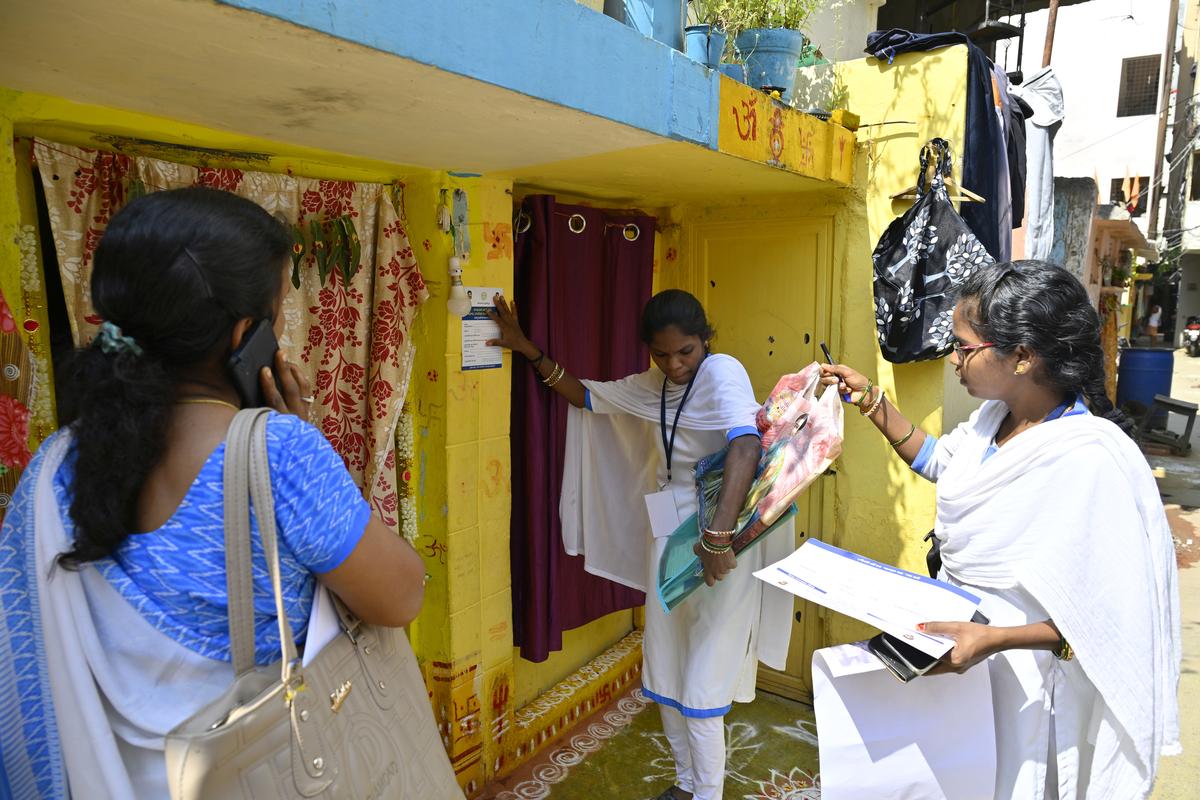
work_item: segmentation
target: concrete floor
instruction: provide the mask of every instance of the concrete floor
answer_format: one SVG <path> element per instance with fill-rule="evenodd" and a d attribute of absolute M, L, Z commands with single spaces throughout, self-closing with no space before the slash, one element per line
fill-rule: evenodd
<path fill-rule="evenodd" d="M 1193 430 L 1193 451 L 1185 458 L 1151 456 L 1148 460 L 1156 470 L 1175 538 L 1180 567 L 1179 577 L 1184 656 L 1179 696 L 1184 754 L 1162 759 L 1153 800 L 1193 800 L 1200 796 L 1200 566 L 1196 566 L 1200 558 L 1200 430 Z M 1200 358 L 1189 358 L 1182 350 L 1176 350 L 1171 396 L 1200 405 Z M 1173 419 L 1169 428 L 1182 433 L 1182 423 Z"/>

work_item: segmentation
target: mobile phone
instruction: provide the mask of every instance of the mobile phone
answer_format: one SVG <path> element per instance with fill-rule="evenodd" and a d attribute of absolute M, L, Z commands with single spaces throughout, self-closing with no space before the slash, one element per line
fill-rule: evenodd
<path fill-rule="evenodd" d="M 887 633 L 882 632 L 868 641 L 868 649 L 879 658 L 884 665 L 899 681 L 906 683 L 917 676 L 924 675 L 942 659 L 931 656 L 895 637 Z M 970 622 L 986 625 L 990 624 L 990 620 L 977 609 Z"/>
<path fill-rule="evenodd" d="M 868 641 L 868 649 L 879 658 L 884 665 L 899 681 L 906 683 L 916 677 L 924 674 L 937 664 L 940 659 L 929 655 L 918 649 L 886 633 L 880 633 Z"/>
<path fill-rule="evenodd" d="M 266 318 L 256 323 L 246 335 L 227 363 L 230 376 L 242 401 L 243 408 L 259 408 L 268 405 L 262 391 L 260 375 L 263 367 L 270 367 L 274 374 L 275 356 L 279 348 L 271 321 Z M 275 379 L 278 386 L 278 375 Z"/>

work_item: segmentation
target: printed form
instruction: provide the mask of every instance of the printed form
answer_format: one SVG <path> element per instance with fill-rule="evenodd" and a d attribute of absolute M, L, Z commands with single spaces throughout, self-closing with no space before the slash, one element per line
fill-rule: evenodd
<path fill-rule="evenodd" d="M 948 638 L 926 634 L 916 630 L 917 623 L 934 621 L 970 621 L 978 609 L 979 597 L 959 587 L 878 562 L 811 538 L 791 555 L 754 573 L 759 579 L 823 606 L 871 625 L 908 643 L 932 657 L 941 657 L 955 644 Z"/>

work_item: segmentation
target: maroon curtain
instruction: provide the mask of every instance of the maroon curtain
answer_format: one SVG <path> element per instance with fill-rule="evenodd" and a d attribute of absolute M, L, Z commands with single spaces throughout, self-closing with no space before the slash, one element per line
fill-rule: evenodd
<path fill-rule="evenodd" d="M 641 214 L 559 204 L 551 195 L 527 197 L 522 206 L 530 227 L 518 235 L 515 265 L 515 294 L 519 315 L 528 337 L 575 376 L 610 381 L 646 369 L 649 350 L 638 339 L 640 313 L 651 294 L 655 219 Z M 563 547 L 558 509 L 563 471 L 567 402 L 541 385 L 536 373 L 518 359 L 513 371 L 511 563 L 515 641 L 525 659 L 541 662 L 562 646 L 562 633 L 613 612 L 643 604 L 644 594 L 584 572 L 583 559 L 566 555 Z M 628 241 L 627 224 L 638 226 L 638 240 Z M 619 498 L 614 502 L 638 502 L 638 498 Z M 524 228 L 524 215 L 516 230 Z"/>

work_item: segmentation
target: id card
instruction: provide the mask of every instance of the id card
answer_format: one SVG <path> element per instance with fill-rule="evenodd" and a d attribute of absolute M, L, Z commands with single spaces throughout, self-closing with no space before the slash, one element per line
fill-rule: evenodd
<path fill-rule="evenodd" d="M 653 535 L 655 539 L 671 536 L 682 522 L 672 490 L 662 491 L 645 495 L 645 501 Z"/>

